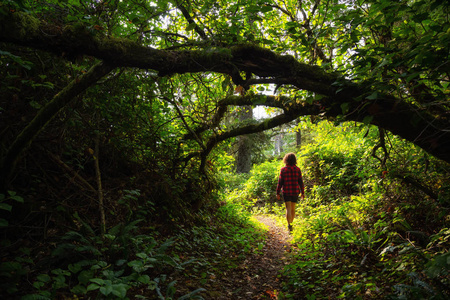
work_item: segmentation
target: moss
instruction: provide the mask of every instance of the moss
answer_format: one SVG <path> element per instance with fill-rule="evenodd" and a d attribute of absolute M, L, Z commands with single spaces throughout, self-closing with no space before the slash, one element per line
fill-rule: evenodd
<path fill-rule="evenodd" d="M 233 46 L 231 49 L 232 54 L 236 57 L 240 57 L 244 59 L 249 59 L 253 57 L 259 57 L 272 60 L 276 58 L 276 54 L 271 51 L 271 50 L 264 48 L 261 47 L 255 44 L 251 44 L 247 43 L 248 44 L 241 44 Z"/>
<path fill-rule="evenodd" d="M 128 49 L 133 48 L 131 47 L 136 46 L 136 43 L 132 41 L 126 39 L 120 38 L 115 38 L 111 37 L 107 38 L 106 37 L 104 38 L 99 40 L 99 48 L 102 49 L 114 49 L 116 53 L 122 54 L 126 54 L 128 51 Z"/>
<path fill-rule="evenodd" d="M 192 58 L 195 60 L 200 61 L 219 61 L 217 60 L 223 61 L 230 60 L 232 57 L 232 51 L 227 48 L 223 48 L 210 47 L 198 52 L 192 52 L 193 56 Z"/>
<path fill-rule="evenodd" d="M 33 34 L 38 32 L 41 25 L 41 23 L 38 19 L 26 14 L 20 12 L 16 14 L 16 17 L 18 21 L 16 24 L 20 26 L 18 28 L 19 32 L 19 36 L 24 37 L 25 37 L 31 33 L 32 36 Z"/>
<path fill-rule="evenodd" d="M 93 40 L 93 35 L 84 27 L 80 25 L 76 24 L 74 25 L 65 26 L 63 30 L 63 38 L 67 43 L 72 44 L 85 45 L 87 46 L 92 44 Z"/>
<path fill-rule="evenodd" d="M 1 16 L 0 24 L 4 25 L 1 28 L 2 34 L 16 39 L 19 37 L 21 39 L 26 39 L 36 34 L 38 34 L 41 23 L 38 19 L 27 14 L 20 12 L 10 14 Z"/>
<path fill-rule="evenodd" d="M 123 38 L 108 37 L 98 38 L 98 47 L 100 51 L 105 50 L 111 51 L 112 48 L 114 50 L 110 53 L 114 53 L 114 55 L 126 55 L 133 49 L 134 51 L 138 50 L 142 46 L 135 42 L 134 41 Z"/>

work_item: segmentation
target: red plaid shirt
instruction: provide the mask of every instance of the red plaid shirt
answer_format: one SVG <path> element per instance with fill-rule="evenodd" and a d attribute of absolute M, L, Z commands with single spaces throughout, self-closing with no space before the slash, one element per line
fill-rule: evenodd
<path fill-rule="evenodd" d="M 304 187 L 301 170 L 295 165 L 287 165 L 281 169 L 280 175 L 278 180 L 277 191 L 277 195 L 280 194 L 281 189 L 283 189 L 283 195 L 298 196 L 300 193 L 304 195 Z"/>

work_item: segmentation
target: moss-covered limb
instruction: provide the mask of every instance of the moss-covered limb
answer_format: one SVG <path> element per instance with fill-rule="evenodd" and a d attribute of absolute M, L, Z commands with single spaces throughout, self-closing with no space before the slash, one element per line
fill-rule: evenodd
<path fill-rule="evenodd" d="M 179 73 L 213 71 L 226 73 L 231 72 L 232 68 L 231 64 L 217 64 L 217 62 L 229 61 L 231 51 L 225 50 L 210 49 L 203 51 L 172 51 L 158 50 L 140 45 L 136 42 L 123 38 L 108 37 L 99 31 L 87 29 L 79 25 L 57 26 L 43 22 L 25 13 L 12 13 L 7 15 L 0 15 L 0 41 L 41 49 L 45 51 L 71 56 L 82 55 L 90 55 L 106 61 L 117 66 L 132 67 L 157 70 L 164 75 Z"/>
<path fill-rule="evenodd" d="M 321 102 L 317 101 L 311 104 L 301 100 L 295 99 L 290 97 L 282 96 L 261 95 L 247 94 L 249 95 L 241 96 L 232 95 L 220 100 L 218 106 L 246 106 L 250 105 L 255 106 L 265 106 L 283 109 L 287 114 L 295 114 L 299 116 L 312 115 L 316 115 L 325 112 L 324 106 Z"/>
<path fill-rule="evenodd" d="M 294 120 L 302 114 L 297 111 L 290 114 L 282 114 L 269 119 L 266 119 L 259 123 L 245 126 L 233 129 L 232 130 L 220 133 L 214 136 L 209 140 L 207 144 L 207 148 L 213 148 L 213 146 L 219 142 L 226 140 L 230 138 L 242 135 L 255 133 L 260 132 L 285 124 Z"/>
<path fill-rule="evenodd" d="M 275 83 L 295 85 L 300 88 L 330 96 L 335 94 L 336 88 L 332 85 L 339 77 L 334 74 L 329 74 L 318 67 L 298 62 L 290 55 L 280 55 L 259 46 L 246 44 L 233 46 L 229 48 L 208 48 L 204 50 L 190 51 L 173 51 L 159 50 L 143 46 L 133 41 L 122 38 L 107 37 L 101 31 L 89 30 L 79 25 L 57 26 L 43 22 L 25 13 L 14 13 L 0 16 L 0 41 L 13 43 L 37 48 L 69 57 L 80 55 L 90 55 L 106 61 L 117 66 L 133 67 L 156 70 L 162 76 L 174 74 L 201 72 L 217 72 L 232 75 L 240 71 L 249 72 L 261 78 L 267 77 L 273 79 Z"/>
<path fill-rule="evenodd" d="M 360 88 L 355 88 L 349 87 L 343 94 L 339 93 L 333 97 L 326 97 L 311 104 L 286 97 L 280 96 L 253 95 L 239 96 L 234 95 L 225 98 L 218 103 L 223 106 L 232 105 L 242 106 L 249 105 L 260 105 L 280 108 L 297 115 L 313 115 L 324 114 L 325 117 L 335 117 L 344 115 L 345 119 L 351 121 L 370 123 L 387 130 L 419 146 L 429 153 L 447 162 L 450 162 L 450 124 L 446 124 L 438 121 L 429 114 L 410 103 L 402 102 L 390 96 L 379 94 L 379 98 L 375 99 L 365 99 L 356 101 L 350 96 L 355 94 L 355 89 L 360 93 Z"/>
<path fill-rule="evenodd" d="M 371 90 L 370 86 L 354 84 L 337 74 L 327 72 L 316 66 L 311 66 L 297 61 L 291 56 L 281 55 L 255 45 L 238 45 L 228 48 L 213 48 L 195 51 L 165 51 L 143 46 L 126 39 L 107 37 L 98 31 L 93 32 L 79 26 L 70 26 L 60 27 L 44 23 L 26 14 L 20 13 L 0 15 L 0 41 L 13 43 L 41 49 L 52 52 L 79 55 L 85 54 L 97 57 L 117 66 L 133 67 L 156 70 L 161 76 L 179 73 L 210 72 L 224 73 L 230 75 L 236 74 L 236 70 L 253 74 L 258 78 L 272 80 L 276 83 L 288 84 L 326 97 L 318 103 L 324 108 L 315 112 L 321 113 L 325 111 L 331 116 L 342 114 L 343 107 L 348 120 L 367 121 L 390 131 L 414 143 L 440 159 L 450 162 L 450 125 L 448 120 L 440 120 L 414 105 Z M 289 109 L 306 108 L 304 103 L 284 106 Z"/>
<path fill-rule="evenodd" d="M 351 103 L 345 119 L 361 122 L 369 122 L 379 127 L 387 130 L 420 147 L 434 156 L 447 162 L 450 162 L 450 124 L 442 122 L 425 111 L 420 109 L 414 105 L 403 101 L 400 101 L 392 97 L 380 95 L 379 99 L 366 99 L 360 102 Z M 327 107 L 331 107 L 331 103 L 327 103 Z M 337 110 L 335 106 L 335 114 Z"/>
<path fill-rule="evenodd" d="M 42 22 L 32 16 L 22 13 L 13 13 L 0 16 L 0 41 L 13 43 L 36 48 L 51 52 L 73 56 L 78 55 L 91 55 L 119 66 L 134 67 L 159 71 L 161 75 L 191 72 L 205 72 L 210 71 L 231 74 L 237 69 L 241 71 L 247 71 L 261 77 L 302 77 L 325 84 L 331 84 L 336 80 L 334 75 L 325 73 L 318 67 L 300 63 L 290 56 L 278 55 L 269 50 L 253 45 L 239 45 L 228 48 L 211 48 L 195 51 L 171 51 L 159 50 L 143 46 L 133 41 L 121 38 L 107 37 L 101 31 L 90 30 L 78 25 L 57 26 Z"/>
<path fill-rule="evenodd" d="M 18 159 L 23 152 L 38 134 L 62 108 L 66 105 L 75 97 L 97 82 L 101 78 L 110 72 L 114 68 L 111 66 L 102 62 L 92 67 L 89 71 L 75 79 L 56 95 L 54 97 L 49 103 L 42 108 L 34 118 L 23 130 L 16 138 L 10 146 L 5 155 L 0 162 L 0 186 L 4 187 L 7 179 L 11 173 Z"/>
<path fill-rule="evenodd" d="M 287 78 L 300 77 L 304 77 L 314 81 L 331 84 L 339 78 L 339 74 L 328 73 L 319 67 L 299 62 L 293 56 L 277 54 L 270 50 L 256 45 L 246 44 L 245 44 L 232 47 L 231 52 L 234 61 L 240 70 L 247 70 L 261 77 L 282 77 Z"/>

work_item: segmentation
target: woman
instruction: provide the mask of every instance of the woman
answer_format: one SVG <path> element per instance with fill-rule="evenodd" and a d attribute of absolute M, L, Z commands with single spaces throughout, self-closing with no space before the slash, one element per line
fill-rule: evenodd
<path fill-rule="evenodd" d="M 294 153 L 289 153 L 284 156 L 283 161 L 286 166 L 281 169 L 276 192 L 277 192 L 277 200 L 280 200 L 280 193 L 283 189 L 283 198 L 285 203 L 286 209 L 286 217 L 288 224 L 288 228 L 289 232 L 292 232 L 293 228 L 291 224 L 293 222 L 295 215 L 295 205 L 298 201 L 298 197 L 301 192 L 301 199 L 304 200 L 304 187 L 301 170 L 296 166 L 297 161 Z"/>

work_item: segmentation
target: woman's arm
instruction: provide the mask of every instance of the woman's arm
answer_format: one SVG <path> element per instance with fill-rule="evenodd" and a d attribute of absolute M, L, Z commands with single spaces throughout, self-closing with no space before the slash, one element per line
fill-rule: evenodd
<path fill-rule="evenodd" d="M 302 173 L 300 169 L 299 172 L 299 176 L 298 183 L 300 187 L 301 197 L 303 200 L 305 196 L 304 189 L 304 185 L 302 177 Z"/>

